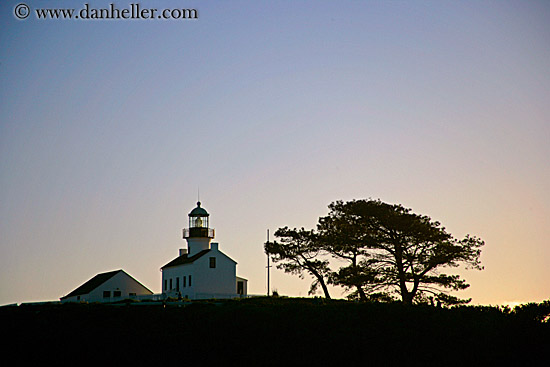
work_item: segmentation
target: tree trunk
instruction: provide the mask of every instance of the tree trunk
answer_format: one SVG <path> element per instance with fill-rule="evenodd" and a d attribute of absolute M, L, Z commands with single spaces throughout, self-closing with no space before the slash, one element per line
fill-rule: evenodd
<path fill-rule="evenodd" d="M 406 276 L 403 265 L 402 250 L 401 246 L 397 243 L 395 246 L 395 252 L 394 256 L 396 261 L 396 265 L 398 273 L 399 286 L 402 299 L 403 303 L 408 305 L 412 305 L 413 293 L 408 291 L 406 284 Z"/>
<path fill-rule="evenodd" d="M 413 288 L 409 293 L 410 303 L 411 305 L 417 293 L 419 285 L 419 279 L 418 277 L 414 275 L 414 283 Z"/>
<path fill-rule="evenodd" d="M 402 300 L 404 304 L 408 305 L 412 305 L 413 298 L 411 293 L 408 292 L 405 287 L 405 290 L 401 289 Z"/>
<path fill-rule="evenodd" d="M 326 299 L 331 299 L 328 289 L 324 280 L 324 279 L 323 275 L 322 275 L 313 268 L 312 267 L 308 267 L 309 272 L 315 277 L 321 286 L 323 290 Z"/>
<path fill-rule="evenodd" d="M 365 293 L 363 289 L 361 284 L 356 284 L 356 287 L 361 301 L 367 301 L 367 298 Z M 354 252 L 352 260 L 352 265 L 355 272 L 358 267 L 357 264 L 357 259 L 358 255 L 357 252 Z"/>
<path fill-rule="evenodd" d="M 324 293 L 326 299 L 331 299 L 328 289 L 323 279 L 320 279 L 319 281 Z"/>
<path fill-rule="evenodd" d="M 358 285 L 356 286 L 360 297 L 361 302 L 362 301 L 367 301 L 367 298 L 365 293 L 363 289 L 360 285 Z"/>

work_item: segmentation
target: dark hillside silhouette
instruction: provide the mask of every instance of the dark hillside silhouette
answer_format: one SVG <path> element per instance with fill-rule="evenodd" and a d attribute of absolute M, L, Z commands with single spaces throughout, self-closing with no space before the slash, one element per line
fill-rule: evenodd
<path fill-rule="evenodd" d="M 463 306 L 448 309 L 429 306 L 407 306 L 402 303 L 351 302 L 342 300 L 275 298 L 266 297 L 233 301 L 178 303 L 151 305 L 124 304 L 114 305 L 87 304 L 27 305 L 0 308 L 3 335 L 8 337 L 2 346 L 8 356 L 17 356 L 22 360 L 72 362 L 82 360 L 93 362 L 160 363 L 220 362 L 237 361 L 245 365 L 317 364 L 357 362 L 382 364 L 409 363 L 429 365 L 492 365 L 515 362 L 528 365 L 544 354 L 550 342 L 550 324 L 517 314 L 506 308 Z"/>

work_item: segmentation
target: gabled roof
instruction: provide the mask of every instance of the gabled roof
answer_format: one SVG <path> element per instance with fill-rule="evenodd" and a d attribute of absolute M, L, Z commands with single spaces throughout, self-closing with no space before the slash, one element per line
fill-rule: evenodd
<path fill-rule="evenodd" d="M 123 270 L 117 270 L 113 271 L 99 274 L 95 276 L 91 279 L 80 286 L 67 295 L 60 298 L 63 299 L 74 296 L 87 294 L 111 278 L 118 273 Z"/>
<path fill-rule="evenodd" d="M 212 250 L 208 249 L 205 249 L 207 250 L 203 250 L 198 253 L 194 255 L 189 257 L 188 254 L 184 254 L 176 258 L 165 265 L 161 267 L 161 269 L 181 265 L 193 263 L 193 262 L 206 254 Z"/>
<path fill-rule="evenodd" d="M 128 274 L 121 269 L 114 271 L 103 273 L 98 274 L 91 279 L 80 286 L 67 295 L 60 298 L 62 300 L 71 297 L 80 295 L 84 295 L 89 293 L 110 279 L 117 274 L 121 272 L 125 274 L 141 285 L 150 292 L 152 293 L 148 288 L 144 286 Z"/>

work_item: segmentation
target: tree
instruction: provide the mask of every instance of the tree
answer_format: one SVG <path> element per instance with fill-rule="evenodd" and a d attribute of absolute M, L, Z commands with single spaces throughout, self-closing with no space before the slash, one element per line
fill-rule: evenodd
<path fill-rule="evenodd" d="M 483 269 L 479 259 L 484 242 L 480 239 L 467 235 L 463 240 L 457 240 L 444 229 L 438 221 L 432 221 L 429 217 L 415 214 L 400 205 L 393 205 L 370 199 L 345 202 L 339 201 L 329 204 L 330 214 L 319 219 L 318 229 L 320 241 L 324 249 L 337 257 L 348 258 L 352 264 L 338 272 L 334 282 L 346 286 L 355 286 L 361 297 L 361 292 L 373 293 L 381 291 L 387 294 L 398 294 L 404 303 L 410 304 L 421 299 L 426 299 L 430 296 L 443 303 L 466 303 L 470 300 L 462 300 L 447 294 L 444 290 L 465 290 L 469 285 L 457 275 L 448 275 L 440 272 L 443 268 L 454 267 L 464 264 L 469 268 Z"/>
<path fill-rule="evenodd" d="M 363 240 L 361 224 L 356 221 L 357 217 L 347 217 L 339 216 L 337 217 L 332 217 L 330 224 L 332 228 L 337 228 L 338 230 L 327 231 L 323 225 L 318 226 L 322 234 L 316 237 L 318 247 L 322 248 L 328 253 L 340 260 L 347 262 L 346 266 L 342 267 L 336 272 L 331 272 L 330 277 L 330 282 L 336 285 L 342 286 L 348 289 L 354 289 L 353 298 L 357 297 L 364 301 L 368 299 L 364 288 L 368 284 L 372 284 L 373 273 L 362 259 L 366 258 L 365 245 Z M 320 217 L 320 221 L 324 220 Z"/>
<path fill-rule="evenodd" d="M 267 242 L 264 247 L 266 253 L 271 256 L 274 262 L 279 263 L 276 268 L 281 269 L 288 273 L 295 274 L 302 278 L 305 271 L 314 277 L 314 281 L 310 286 L 309 294 L 314 294 L 320 285 L 326 298 L 331 298 L 327 287 L 326 279 L 330 272 L 328 265 L 328 260 L 322 260 L 318 258 L 322 250 L 318 245 L 315 233 L 302 228 L 299 230 L 285 227 L 277 230 L 274 235 L 281 240 L 279 241 Z"/>
<path fill-rule="evenodd" d="M 525 304 L 515 306 L 513 310 L 514 314 L 524 319 L 533 320 L 539 322 L 550 323 L 550 299 L 539 303 L 532 302 Z"/>

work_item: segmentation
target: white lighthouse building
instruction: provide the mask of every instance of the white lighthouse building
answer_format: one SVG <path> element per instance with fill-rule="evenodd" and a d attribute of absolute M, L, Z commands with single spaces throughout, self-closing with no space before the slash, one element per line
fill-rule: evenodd
<path fill-rule="evenodd" d="M 189 214 L 189 228 L 183 229 L 183 237 L 187 242 L 187 249 L 180 249 L 179 256 L 162 267 L 162 292 L 165 297 L 194 299 L 227 298 L 244 297 L 247 293 L 247 280 L 236 276 L 236 262 L 219 250 L 219 244 L 211 241 L 215 235 L 215 230 L 209 227 L 209 213 L 201 205 L 199 200 L 196 207 Z"/>

